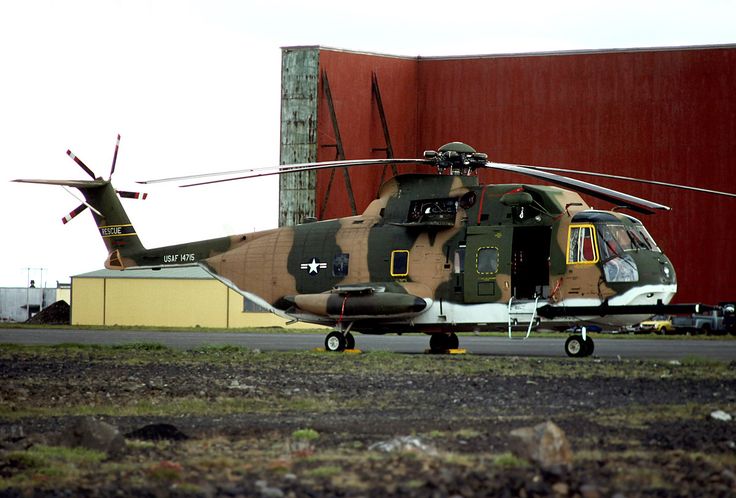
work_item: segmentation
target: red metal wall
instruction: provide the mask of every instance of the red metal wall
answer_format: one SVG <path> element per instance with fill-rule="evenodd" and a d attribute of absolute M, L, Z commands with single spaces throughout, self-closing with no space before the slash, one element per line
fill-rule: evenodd
<path fill-rule="evenodd" d="M 371 83 L 372 73 L 376 74 L 386 115 L 395 157 L 414 157 L 419 146 L 417 142 L 417 101 L 418 69 L 416 59 L 369 55 L 327 50 L 320 51 L 320 70 L 327 73 L 337 120 L 346 158 L 386 158 L 386 152 L 375 150 L 386 146 L 377 103 L 373 97 Z M 336 170 L 327 203 L 322 212 L 322 204 L 331 173 L 327 171 L 319 172 L 317 178 L 317 202 L 316 213 L 323 212 L 322 219 L 330 219 L 351 214 L 342 170 Z M 381 168 L 351 168 L 349 174 L 359 214 L 375 197 L 381 184 Z M 321 78 L 319 85 L 318 122 L 318 160 L 336 160 L 335 135 Z M 400 171 L 410 171 L 406 167 Z M 390 177 L 390 168 L 386 178 Z"/>
<path fill-rule="evenodd" d="M 320 67 L 328 72 L 347 158 L 384 157 L 381 152 L 369 155 L 372 147 L 383 147 L 383 137 L 370 85 L 370 71 L 377 72 L 396 157 L 417 157 L 425 149 L 438 147 L 448 141 L 461 140 L 488 154 L 491 161 L 554 166 L 604 172 L 736 192 L 732 175 L 736 164 L 736 47 L 710 48 L 624 51 L 442 59 L 402 59 L 324 50 L 320 53 Z M 731 227 L 736 213 L 736 200 L 613 180 L 594 180 L 602 185 L 671 205 L 674 210 L 641 219 L 675 265 L 679 281 L 678 302 L 736 299 L 736 231 Z M 359 211 L 374 197 L 381 171 L 356 168 L 350 172 Z M 350 214 L 344 190 L 332 188 L 324 218 Z M 321 91 L 318 113 L 319 144 L 334 143 L 324 95 Z M 483 173 L 482 181 L 539 183 L 535 180 Z M 318 180 L 318 204 L 323 198 L 328 173 L 320 173 Z M 334 150 L 320 147 L 319 160 L 334 159 Z M 587 199 L 594 207 L 611 208 L 600 200 Z M 343 181 L 341 172 L 334 181 Z"/>

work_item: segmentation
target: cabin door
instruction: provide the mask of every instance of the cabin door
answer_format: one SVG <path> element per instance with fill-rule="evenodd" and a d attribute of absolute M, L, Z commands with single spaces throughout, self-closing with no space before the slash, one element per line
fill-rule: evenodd
<path fill-rule="evenodd" d="M 507 301 L 510 296 L 510 276 L 511 266 L 512 228 L 503 226 L 476 226 L 467 228 L 467 232 L 464 262 L 464 302 L 469 303 Z"/>
<path fill-rule="evenodd" d="M 538 297 L 545 298 L 549 297 L 549 275 L 550 269 L 549 264 L 550 252 L 551 226 L 535 226 L 533 227 L 515 227 L 513 235 L 511 266 L 511 282 L 512 294 L 515 299 L 534 299 Z"/>

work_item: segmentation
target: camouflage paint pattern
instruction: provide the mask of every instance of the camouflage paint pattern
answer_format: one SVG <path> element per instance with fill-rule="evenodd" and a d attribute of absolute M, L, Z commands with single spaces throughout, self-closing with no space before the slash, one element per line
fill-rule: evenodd
<path fill-rule="evenodd" d="M 657 250 L 641 247 L 617 255 L 619 263 L 607 269 L 634 275 L 630 267 L 636 266 L 636 279 L 609 282 L 602 261 L 575 263 L 568 261 L 571 227 L 615 225 L 620 232 L 639 230 L 640 222 L 620 213 L 594 211 L 574 192 L 555 187 L 531 185 L 479 185 L 475 176 L 411 174 L 394 177 L 384 184 L 378 196 L 361 215 L 334 220 L 310 222 L 295 226 L 145 250 L 109 181 L 102 180 L 71 182 L 102 215 L 93 214 L 109 255 L 105 267 L 113 269 L 199 265 L 230 286 L 276 312 L 314 323 L 337 324 L 353 321 L 354 330 L 381 333 L 388 330 L 447 331 L 497 326 L 509 320 L 510 300 L 566 305 L 572 303 L 594 306 L 626 296 L 624 304 L 651 303 L 635 291 L 640 288 L 668 303 L 675 291 L 675 274 L 667 257 Z M 462 318 L 464 310 L 487 310 L 488 319 Z M 452 320 L 447 318 L 446 308 L 454 313 Z"/>

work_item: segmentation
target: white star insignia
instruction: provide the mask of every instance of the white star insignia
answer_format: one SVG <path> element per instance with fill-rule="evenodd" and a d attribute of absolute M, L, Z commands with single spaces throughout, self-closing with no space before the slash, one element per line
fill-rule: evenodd
<path fill-rule="evenodd" d="M 300 269 L 304 270 L 308 270 L 308 274 L 318 274 L 319 270 L 327 268 L 327 263 L 322 262 L 318 262 L 316 258 L 313 257 L 310 263 L 304 263 L 300 264 Z"/>
<path fill-rule="evenodd" d="M 311 262 L 311 263 L 308 264 L 309 269 L 309 273 L 318 273 L 318 270 L 320 266 L 318 262 L 317 262 L 315 258 L 313 258 Z"/>

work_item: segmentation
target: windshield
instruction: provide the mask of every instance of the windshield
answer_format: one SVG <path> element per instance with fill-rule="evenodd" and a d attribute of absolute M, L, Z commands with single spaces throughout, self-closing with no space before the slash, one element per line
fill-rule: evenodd
<path fill-rule="evenodd" d="M 619 225 L 609 225 L 599 224 L 597 228 L 601 257 L 602 260 L 605 261 L 622 254 L 623 252 L 632 248 L 632 242 L 623 226 Z"/>
<path fill-rule="evenodd" d="M 600 249 L 601 259 L 605 261 L 613 257 L 619 256 L 626 252 L 639 249 L 661 252 L 654 241 L 646 230 L 642 225 L 629 226 L 621 224 L 596 224 Z"/>
<path fill-rule="evenodd" d="M 654 240 L 646 229 L 643 225 L 638 225 L 634 227 L 638 233 L 646 243 L 649 247 L 649 249 L 657 252 L 661 252 L 660 248 L 659 248 Z"/>

